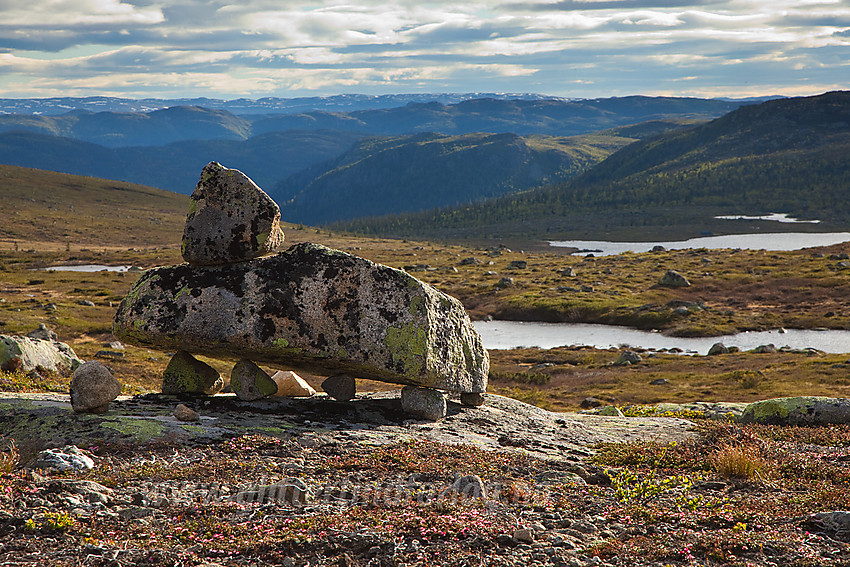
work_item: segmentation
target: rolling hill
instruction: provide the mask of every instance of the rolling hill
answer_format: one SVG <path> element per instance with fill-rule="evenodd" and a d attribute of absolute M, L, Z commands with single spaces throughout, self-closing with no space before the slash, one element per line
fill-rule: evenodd
<path fill-rule="evenodd" d="M 680 123 L 657 121 L 651 124 L 620 129 L 621 131 L 570 137 L 480 133 L 451 136 L 429 133 L 392 137 L 365 137 L 339 158 L 318 164 L 294 175 L 269 192 L 281 204 L 283 217 L 293 222 L 320 224 L 346 219 L 392 213 L 421 211 L 436 207 L 471 203 L 533 187 L 565 180 L 588 169 L 618 149 L 650 133 L 684 126 Z"/>
<path fill-rule="evenodd" d="M 542 237 L 574 236 L 593 231 L 626 231 L 633 238 L 650 231 L 657 233 L 673 226 L 686 227 L 694 234 L 716 227 L 710 218 L 717 214 L 762 214 L 775 211 L 808 218 L 819 218 L 841 227 L 850 217 L 850 92 L 833 92 L 818 96 L 776 100 L 740 108 L 720 118 L 685 131 L 674 131 L 624 147 L 584 174 L 556 186 L 523 192 L 461 209 L 444 209 L 421 214 L 350 222 L 343 227 L 380 234 L 519 234 Z"/>

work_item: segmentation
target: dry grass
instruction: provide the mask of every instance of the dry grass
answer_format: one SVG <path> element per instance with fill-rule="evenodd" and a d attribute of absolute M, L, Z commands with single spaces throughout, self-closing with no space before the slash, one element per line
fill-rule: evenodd
<path fill-rule="evenodd" d="M 750 480 L 767 478 L 768 463 L 761 455 L 758 449 L 752 446 L 735 446 L 727 445 L 720 448 L 712 458 L 713 467 L 719 476 L 726 479 L 743 479 Z"/>

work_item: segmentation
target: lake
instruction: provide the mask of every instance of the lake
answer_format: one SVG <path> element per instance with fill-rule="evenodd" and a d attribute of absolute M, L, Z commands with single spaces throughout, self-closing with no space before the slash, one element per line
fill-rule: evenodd
<path fill-rule="evenodd" d="M 659 245 L 671 250 L 703 248 L 712 249 L 749 249 L 775 251 L 797 250 L 805 248 L 831 245 L 850 241 L 850 232 L 824 233 L 791 233 L 768 233 L 744 234 L 701 237 L 680 241 L 622 242 L 573 240 L 565 241 L 549 241 L 550 246 L 576 248 L 581 250 L 575 254 L 593 253 L 601 256 L 614 255 L 626 252 L 646 252 Z"/>
<path fill-rule="evenodd" d="M 546 349 L 561 346 L 592 346 L 598 348 L 621 347 L 627 345 L 634 348 L 659 349 L 679 348 L 693 354 L 706 354 L 711 346 L 717 342 L 723 342 L 727 347 L 736 346 L 743 350 L 748 350 L 761 345 L 773 343 L 777 348 L 785 346 L 797 349 L 812 347 L 829 353 L 850 353 L 850 331 L 838 330 L 823 331 L 809 330 L 800 330 L 749 332 L 717 337 L 690 338 L 670 337 L 657 332 L 644 331 L 623 327 L 593 324 L 553 323 L 504 321 L 477 321 L 473 324 L 481 335 L 485 347 L 489 349 L 507 349 L 519 347 L 537 347 Z"/>

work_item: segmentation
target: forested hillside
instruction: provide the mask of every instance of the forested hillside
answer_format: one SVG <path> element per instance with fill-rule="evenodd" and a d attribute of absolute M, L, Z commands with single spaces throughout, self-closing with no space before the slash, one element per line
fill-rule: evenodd
<path fill-rule="evenodd" d="M 775 211 L 840 223 L 850 219 L 850 98 L 849 92 L 834 92 L 815 97 L 776 100 L 741 108 L 721 118 L 686 131 L 672 132 L 626 146 L 589 171 L 568 182 L 458 209 L 433 211 L 423 214 L 353 222 L 346 227 L 381 234 L 404 234 L 452 231 L 549 235 L 570 234 L 592 227 L 610 229 L 668 226 L 674 224 L 707 225 L 712 214 L 759 214 Z"/>
<path fill-rule="evenodd" d="M 430 133 L 395 137 L 365 138 L 339 158 L 310 168 L 291 177 L 270 193 L 281 204 L 283 217 L 290 221 L 308 224 L 322 224 L 337 220 L 398 212 L 427 210 L 434 207 L 474 202 L 532 187 L 567 179 L 585 170 L 636 139 L 611 135 L 593 135 L 572 137 L 528 136 L 524 137 L 513 134 L 472 134 L 449 136 Z"/>

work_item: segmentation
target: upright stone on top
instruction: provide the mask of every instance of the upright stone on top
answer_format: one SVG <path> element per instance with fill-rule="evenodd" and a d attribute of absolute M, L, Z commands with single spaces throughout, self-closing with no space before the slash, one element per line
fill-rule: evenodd
<path fill-rule="evenodd" d="M 280 211 L 276 203 L 248 177 L 240 171 L 227 168 L 215 162 L 210 162 L 203 170 L 199 181 L 191 197 L 192 201 L 185 225 L 182 246 L 182 257 L 190 264 L 200 266 L 223 265 L 247 261 L 275 251 L 285 238 L 279 225 Z"/>

